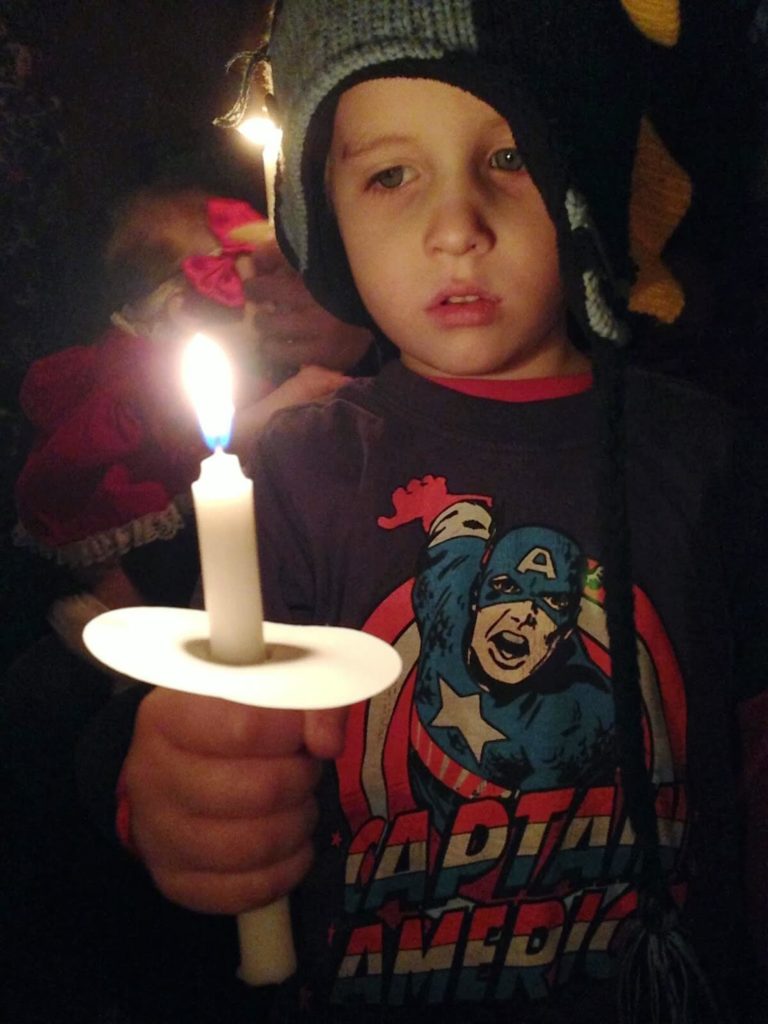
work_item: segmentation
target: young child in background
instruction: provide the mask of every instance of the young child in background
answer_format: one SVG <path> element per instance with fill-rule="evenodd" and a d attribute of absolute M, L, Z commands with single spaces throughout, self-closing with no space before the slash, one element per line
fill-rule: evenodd
<path fill-rule="evenodd" d="M 364 628 L 394 643 L 405 667 L 396 687 L 348 713 L 271 712 L 159 689 L 125 708 L 125 745 L 115 752 L 116 704 L 80 747 L 92 791 L 121 777 L 120 830 L 166 897 L 203 914 L 236 914 L 292 891 L 299 976 L 271 995 L 272 1021 L 412 1021 L 416 1012 L 439 1012 L 442 1021 L 559 1024 L 694 1022 L 754 1019 L 762 984 L 744 924 L 747 901 L 765 938 L 766 657 L 765 530 L 739 449 L 742 438 L 730 411 L 693 389 L 625 365 L 633 310 L 673 319 L 685 300 L 643 228 L 666 214 L 653 205 L 686 176 L 668 172 L 663 196 L 647 191 L 649 161 L 670 157 L 653 123 L 652 82 L 663 51 L 698 42 L 677 6 L 598 0 L 583 4 L 284 0 L 277 7 L 268 51 L 284 141 L 277 202 L 277 237 L 316 298 L 339 317 L 379 329 L 401 352 L 375 379 L 350 383 L 328 399 L 279 414 L 262 435 L 254 462 L 266 616 L 273 619 Z M 110 730 L 115 764 L 106 766 L 99 728 Z M 728 5 L 712 4 L 708 16 L 728 19 Z M 334 757 L 318 785 L 319 759 Z"/>
<path fill-rule="evenodd" d="M 197 477 L 204 447 L 194 413 L 182 389 L 181 352 L 196 331 L 208 332 L 226 348 L 235 368 L 237 410 L 233 448 L 246 458 L 256 436 L 275 410 L 329 393 L 346 379 L 342 373 L 363 359 L 371 335 L 340 323 L 314 304 L 299 279 L 280 256 L 264 219 L 245 202 L 188 189 L 157 187 L 133 194 L 118 210 L 105 257 L 109 293 L 120 303 L 109 328 L 95 344 L 69 348 L 37 361 L 22 384 L 21 404 L 35 431 L 33 446 L 15 488 L 20 523 L 16 537 L 67 566 L 90 590 L 55 603 L 50 621 L 67 641 L 77 646 L 84 622 L 102 609 L 165 599 L 165 603 L 182 603 L 197 574 L 194 530 L 178 534 L 190 521 L 189 484 Z M 151 541 L 179 539 L 161 552 L 143 550 Z M 270 294 L 269 306 L 259 300 L 262 294 Z"/>

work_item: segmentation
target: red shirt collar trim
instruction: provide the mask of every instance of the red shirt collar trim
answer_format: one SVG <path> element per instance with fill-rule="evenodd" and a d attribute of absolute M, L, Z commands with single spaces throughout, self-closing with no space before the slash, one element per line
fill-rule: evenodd
<path fill-rule="evenodd" d="M 451 378 L 435 377 L 429 378 L 432 382 L 470 396 L 508 402 L 529 402 L 568 397 L 587 391 L 593 386 L 593 376 L 590 371 L 578 375 L 525 379 L 503 379 Z"/>

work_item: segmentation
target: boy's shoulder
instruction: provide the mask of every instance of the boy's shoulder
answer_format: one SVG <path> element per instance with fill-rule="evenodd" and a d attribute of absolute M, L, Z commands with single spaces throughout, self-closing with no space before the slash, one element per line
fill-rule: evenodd
<path fill-rule="evenodd" d="M 350 379 L 334 391 L 310 401 L 288 407 L 273 414 L 260 437 L 259 447 L 268 449 L 276 445 L 290 444 L 294 440 L 319 451 L 326 444 L 335 445 L 349 433 L 359 431 L 365 434 L 371 429 L 377 429 L 383 420 L 390 424 L 404 415 L 407 419 L 418 403 L 413 401 L 410 389 L 424 387 L 423 381 L 402 367 L 397 359 L 386 364 L 376 375 Z"/>
<path fill-rule="evenodd" d="M 477 436 L 493 437 L 498 445 L 509 430 L 509 444 L 521 443 L 521 435 L 562 445 L 574 437 L 589 438 L 593 403 L 588 394 L 565 400 L 555 410 L 550 403 L 532 402 L 526 410 L 517 403 L 483 402 L 425 382 L 398 364 L 386 366 L 377 377 L 354 379 L 331 394 L 274 414 L 258 444 L 262 452 L 285 452 L 295 448 L 301 452 L 303 461 L 328 457 L 346 443 L 364 445 L 367 438 L 380 437 L 383 427 L 395 437 L 424 429 L 429 432 L 465 434 L 468 441 Z M 741 414 L 724 400 L 683 379 L 633 365 L 627 372 L 626 405 L 627 432 L 630 444 L 645 448 L 684 452 L 697 449 L 711 456 L 728 451 L 748 427 Z M 548 422 L 561 425 L 541 427 Z M 571 417 L 567 425 L 559 421 Z"/>
<path fill-rule="evenodd" d="M 270 418 L 262 434 L 264 440 L 287 434 L 316 429 L 326 422 L 331 423 L 353 410 L 364 411 L 372 402 L 371 396 L 375 389 L 375 377 L 361 377 L 349 380 L 332 392 L 317 397 L 276 411 Z"/>

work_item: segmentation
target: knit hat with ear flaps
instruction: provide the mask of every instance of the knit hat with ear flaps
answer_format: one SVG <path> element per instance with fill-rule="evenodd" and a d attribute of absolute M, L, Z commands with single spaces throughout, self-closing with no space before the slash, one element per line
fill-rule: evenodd
<path fill-rule="evenodd" d="M 400 76 L 434 78 L 468 90 L 496 109 L 510 122 L 523 158 L 544 199 L 558 232 L 569 303 L 580 323 L 617 342 L 625 335 L 614 298 L 627 291 L 632 272 L 627 231 L 632 164 L 644 101 L 643 62 L 626 59 L 648 45 L 618 3 L 563 3 L 559 0 L 526 0 L 516 3 L 478 3 L 471 0 L 396 0 L 383 3 L 378 0 L 319 0 L 311 4 L 293 0 L 278 3 L 269 47 L 277 114 L 284 132 L 276 227 L 280 239 L 317 299 L 345 319 L 367 320 L 354 287 L 324 186 L 325 166 L 336 99 L 350 84 L 374 77 Z M 600 224 L 600 242 L 592 224 Z M 600 283 L 613 278 L 613 288 Z"/>
<path fill-rule="evenodd" d="M 620 969 L 621 1020 L 641 1024 L 699 1024 L 720 1019 L 697 961 L 679 930 L 660 859 L 653 783 L 647 768 L 633 611 L 631 550 L 626 510 L 622 365 L 628 337 L 628 308 L 673 320 L 682 307 L 682 293 L 662 262 L 663 248 L 690 202 L 690 180 L 654 128 L 652 115 L 659 93 L 655 70 L 682 37 L 685 0 L 277 0 L 267 55 L 271 66 L 275 113 L 284 131 L 276 210 L 276 230 L 282 246 L 319 302 L 344 319 L 370 322 L 358 296 L 325 191 L 325 170 L 336 103 L 342 90 L 368 78 L 401 76 L 431 78 L 464 88 L 489 104 L 509 122 L 524 161 L 543 198 L 556 229 L 567 302 L 591 350 L 605 433 L 600 508 L 603 517 L 605 608 L 610 644 L 616 715 L 617 755 L 627 808 L 642 856 L 638 924 Z M 721 15 L 735 0 L 707 0 Z"/>
<path fill-rule="evenodd" d="M 278 0 L 268 49 L 277 100 L 275 112 L 286 132 L 278 185 L 277 233 L 282 245 L 319 301 L 346 320 L 369 322 L 355 290 L 333 217 L 325 200 L 324 169 L 337 94 L 355 81 L 388 74 L 428 75 L 472 91 L 509 119 L 523 156 L 557 227 L 569 304 L 583 330 L 619 341 L 625 336 L 621 315 L 625 308 L 668 323 L 678 318 L 685 303 L 684 292 L 664 262 L 663 250 L 689 208 L 692 191 L 689 173 L 697 173 L 720 193 L 742 180 L 739 151 L 753 153 L 755 134 L 744 125 L 750 86 L 743 81 L 746 34 L 757 0 L 561 0 Z M 727 135 L 727 159 L 720 147 Z"/>

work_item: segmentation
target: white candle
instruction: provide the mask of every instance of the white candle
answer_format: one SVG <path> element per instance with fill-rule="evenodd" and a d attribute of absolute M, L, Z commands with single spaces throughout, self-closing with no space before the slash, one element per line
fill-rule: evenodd
<path fill-rule="evenodd" d="M 195 406 L 204 436 L 214 454 L 202 461 L 200 477 L 192 486 L 198 534 L 205 605 L 208 614 L 211 655 L 216 661 L 233 664 L 251 664 L 264 661 L 263 614 L 257 551 L 252 481 L 243 475 L 237 456 L 223 452 L 230 437 L 233 413 L 231 368 L 221 348 L 204 335 L 195 335 L 184 354 L 185 384 Z M 296 971 L 296 958 L 291 927 L 288 896 L 270 905 L 238 915 L 241 955 L 240 978 L 252 987 L 283 982 Z"/>
<path fill-rule="evenodd" d="M 244 475 L 236 455 L 225 453 L 223 449 L 229 440 L 233 412 L 231 369 L 221 348 L 203 335 L 196 335 L 185 352 L 185 380 L 207 442 L 214 453 L 202 461 L 200 477 L 192 486 L 200 554 L 205 608 L 208 614 L 210 647 L 214 660 L 232 664 L 254 663 L 264 660 L 263 615 L 256 537 L 252 481 Z"/>
<path fill-rule="evenodd" d="M 256 145 L 262 147 L 262 157 L 268 218 L 270 225 L 274 226 L 275 198 L 275 181 L 277 165 L 282 139 L 282 131 L 276 127 L 270 118 L 265 116 L 248 118 L 238 126 L 238 130 L 243 136 Z"/>
<path fill-rule="evenodd" d="M 211 654 L 215 660 L 232 664 L 249 664 L 264 660 L 263 619 L 253 503 L 253 483 L 243 474 L 237 455 L 224 453 L 220 448 L 201 463 L 201 475 L 192 488 L 199 542 L 204 599 L 209 621 Z"/>
<path fill-rule="evenodd" d="M 261 986 L 281 983 L 295 973 L 297 964 L 290 917 L 290 905 L 288 896 L 284 896 L 263 907 L 239 914 L 237 922 L 240 947 L 240 965 L 237 977 L 250 986 Z"/>

